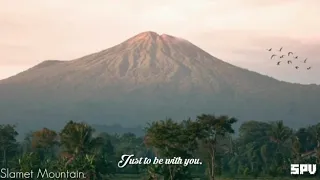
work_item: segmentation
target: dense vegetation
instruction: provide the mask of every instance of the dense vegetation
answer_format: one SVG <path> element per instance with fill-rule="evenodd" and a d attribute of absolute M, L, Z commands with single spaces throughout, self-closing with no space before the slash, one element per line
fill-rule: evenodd
<path fill-rule="evenodd" d="M 282 121 L 270 122 L 270 123 L 254 121 L 245 122 L 240 126 L 239 135 L 235 136 L 233 126 L 238 120 L 225 116 L 217 116 L 204 114 L 191 121 L 191 119 L 177 122 L 170 119 L 155 121 L 146 127 L 144 137 L 138 137 L 130 132 L 122 134 L 95 133 L 92 127 L 84 123 L 69 121 L 59 133 L 46 128 L 28 134 L 23 142 L 19 142 L 15 139 L 18 134 L 13 125 L 0 125 L 0 142 L 2 167 L 9 168 L 13 171 L 25 171 L 44 169 L 55 171 L 77 170 L 85 173 L 89 179 L 118 179 L 119 174 L 137 175 L 143 179 L 187 180 L 196 177 L 213 180 L 217 177 L 237 177 L 241 176 L 252 177 L 290 177 L 290 163 L 320 163 L 320 124 L 295 130 L 284 125 Z M 122 154 L 133 154 L 137 157 L 147 157 L 152 158 L 156 157 L 167 158 L 179 157 L 186 158 L 200 158 L 203 165 L 192 165 L 188 166 L 178 165 L 129 165 L 124 168 L 118 168 L 117 164 Z M 315 156 L 303 156 L 306 152 L 315 151 Z"/>

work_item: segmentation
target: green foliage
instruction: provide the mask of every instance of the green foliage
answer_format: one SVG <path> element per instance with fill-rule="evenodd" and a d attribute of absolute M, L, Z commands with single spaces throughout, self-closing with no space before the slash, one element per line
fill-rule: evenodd
<path fill-rule="evenodd" d="M 23 154 L 21 158 L 19 158 L 18 162 L 18 166 L 17 170 L 19 171 L 26 172 L 30 172 L 31 170 L 36 171 L 40 168 L 42 163 L 38 155 L 39 154 L 33 153 L 25 153 L 27 154 Z"/>
<path fill-rule="evenodd" d="M 145 142 L 148 147 L 152 147 L 154 155 L 159 158 L 167 159 L 171 159 L 175 157 L 188 158 L 192 158 L 193 154 L 196 149 L 196 137 L 194 134 L 200 129 L 194 129 L 193 123 L 190 121 L 185 121 L 182 123 L 175 122 L 171 119 L 166 119 L 168 120 L 163 120 L 154 122 L 147 127 L 146 132 Z M 191 178 L 191 177 L 187 170 L 188 167 L 186 167 L 180 164 L 164 164 L 160 165 L 154 165 L 148 168 L 148 175 L 152 178 L 161 175 L 164 179 L 173 180 L 184 179 L 186 180 Z"/>
<path fill-rule="evenodd" d="M 283 179 L 290 176 L 290 163 L 320 163 L 320 124 L 293 130 L 284 125 L 282 121 L 267 122 L 251 121 L 244 122 L 240 127 L 238 137 L 233 136 L 234 131 L 233 126 L 237 119 L 226 116 L 216 116 L 208 114 L 202 114 L 194 120 L 190 119 L 178 122 L 170 119 L 155 121 L 147 125 L 144 137 L 139 137 L 132 133 L 114 134 L 102 133 L 95 135 L 92 127 L 87 124 L 70 121 L 59 133 L 46 128 L 28 134 L 23 142 L 17 142 L 16 138 L 18 134 L 13 125 L 0 125 L 0 156 L 3 167 L 8 167 L 16 171 L 22 171 L 26 172 L 31 170 L 46 169 L 57 172 L 70 171 L 76 171 L 84 172 L 89 179 L 121 179 L 120 173 L 128 179 L 147 179 L 186 180 L 195 178 L 208 179 L 212 180 L 218 177 L 246 177 L 250 178 L 267 177 L 276 177 Z M 187 158 L 200 158 L 203 164 L 185 166 L 177 164 L 128 165 L 124 168 L 116 168 L 122 154 L 133 154 L 137 157 L 160 158 L 172 158 L 176 157 Z M 307 151 L 314 156 L 307 156 Z"/>
<path fill-rule="evenodd" d="M 221 160 L 221 155 L 225 155 L 226 152 L 230 152 L 230 143 L 228 146 L 224 141 L 228 134 L 234 133 L 232 126 L 238 120 L 234 118 L 230 118 L 227 116 L 223 116 L 217 117 L 213 115 L 208 115 L 204 114 L 197 117 L 196 121 L 199 125 L 198 135 L 198 139 L 201 145 L 200 148 L 202 151 L 202 157 L 203 161 L 207 163 L 207 173 L 211 180 L 215 179 L 214 178 L 216 173 L 221 174 L 221 165 L 222 167 Z"/>
<path fill-rule="evenodd" d="M 94 130 L 92 127 L 84 123 L 76 123 L 72 121 L 71 121 L 67 123 L 67 124 L 63 129 L 60 134 L 60 141 L 64 151 L 70 154 L 75 155 L 81 155 L 85 154 L 90 153 L 100 146 L 102 142 L 101 143 L 101 138 L 93 138 L 92 134 L 93 134 Z"/>
<path fill-rule="evenodd" d="M 8 165 L 8 161 L 10 158 L 10 156 L 13 156 L 18 150 L 18 145 L 16 139 L 16 135 L 17 137 L 18 133 L 15 129 L 15 126 L 9 125 L 0 125 L 0 150 L 2 155 L 1 157 L 2 163 L 2 167 L 7 167 Z"/>

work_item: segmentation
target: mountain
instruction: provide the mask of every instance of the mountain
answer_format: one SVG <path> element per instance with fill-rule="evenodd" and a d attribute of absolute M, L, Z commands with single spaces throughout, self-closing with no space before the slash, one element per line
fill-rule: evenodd
<path fill-rule="evenodd" d="M 18 123 L 20 127 L 32 129 L 45 126 L 53 128 L 59 128 L 68 120 L 86 121 L 93 124 L 105 124 L 109 125 L 117 123 L 127 127 L 145 124 L 147 122 L 166 118 L 183 119 L 203 113 L 225 114 L 237 117 L 242 121 L 249 120 L 260 120 L 264 121 L 283 120 L 291 126 L 304 125 L 318 122 L 320 118 L 320 87 L 316 85 L 306 85 L 287 83 L 240 68 L 225 62 L 207 53 L 187 40 L 164 34 L 160 35 L 154 32 L 143 32 L 111 48 L 76 59 L 68 61 L 48 60 L 14 76 L 0 81 L 0 123 Z"/>

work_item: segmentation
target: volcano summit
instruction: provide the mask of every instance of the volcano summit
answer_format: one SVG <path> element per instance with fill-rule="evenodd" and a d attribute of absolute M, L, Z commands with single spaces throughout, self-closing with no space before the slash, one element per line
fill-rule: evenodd
<path fill-rule="evenodd" d="M 124 126 L 141 125 L 149 121 L 171 117 L 178 120 L 204 113 L 224 114 L 237 117 L 240 121 L 251 120 L 283 120 L 293 126 L 318 122 L 320 118 L 320 87 L 316 85 L 304 85 L 287 83 L 234 66 L 214 57 L 188 41 L 183 39 L 164 34 L 160 35 L 154 32 L 143 32 L 111 48 L 76 59 L 68 61 L 49 60 L 41 63 L 19 74 L 0 81 L 0 123 L 16 123 L 35 128 L 50 125 L 54 128 L 60 128 L 67 120 L 75 120 L 98 124 L 108 124 L 119 123 Z"/>

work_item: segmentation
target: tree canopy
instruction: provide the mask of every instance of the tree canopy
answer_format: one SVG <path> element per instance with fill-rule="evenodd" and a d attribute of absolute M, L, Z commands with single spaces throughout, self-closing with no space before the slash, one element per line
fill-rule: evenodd
<path fill-rule="evenodd" d="M 294 130 L 285 125 L 282 121 L 265 122 L 255 121 L 244 121 L 238 130 L 234 129 L 234 124 L 239 122 L 236 118 L 225 116 L 216 116 L 212 114 L 202 114 L 193 119 L 178 121 L 167 119 L 154 121 L 146 126 L 144 136 L 138 136 L 131 132 L 120 134 L 110 134 L 106 132 L 96 132 L 89 124 L 72 121 L 68 122 L 60 132 L 45 128 L 27 134 L 25 140 L 19 143 L 16 138 L 18 134 L 14 125 L 0 125 L 0 147 L 1 153 L 0 158 L 3 166 L 18 171 L 26 172 L 31 170 L 44 169 L 55 171 L 77 170 L 85 173 L 86 177 L 90 179 L 119 179 L 119 175 L 135 175 L 147 179 L 185 180 L 198 178 L 214 180 L 218 177 L 290 177 L 290 163 L 320 163 L 320 123 L 315 125 Z M 118 168 L 117 164 L 123 154 L 133 154 L 137 157 L 172 159 L 179 157 L 183 159 L 191 158 L 200 159 L 200 163 L 196 165 L 188 165 L 172 163 L 165 164 L 145 164 L 129 165 L 124 168 Z M 237 135 L 233 134 L 238 131 Z"/>

